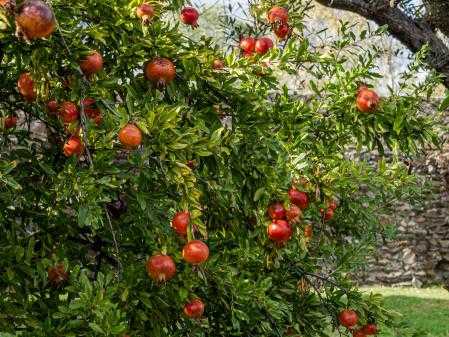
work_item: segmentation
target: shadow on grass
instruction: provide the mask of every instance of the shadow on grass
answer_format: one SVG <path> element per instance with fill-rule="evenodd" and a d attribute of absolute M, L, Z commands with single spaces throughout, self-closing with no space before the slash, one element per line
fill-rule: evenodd
<path fill-rule="evenodd" d="M 426 298 L 410 296 L 385 294 L 384 297 L 385 305 L 388 309 L 393 310 L 401 314 L 401 326 L 397 329 L 384 329 L 378 337 L 401 337 L 405 336 L 426 337 L 449 337 L 449 299 Z M 406 328 L 408 325 L 411 329 Z"/>

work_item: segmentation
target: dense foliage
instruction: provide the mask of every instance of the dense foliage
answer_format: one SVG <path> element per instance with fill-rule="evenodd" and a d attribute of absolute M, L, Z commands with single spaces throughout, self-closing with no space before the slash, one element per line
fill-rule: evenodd
<path fill-rule="evenodd" d="M 362 263 L 377 235 L 389 228 L 384 219 L 398 198 L 416 198 L 419 191 L 403 160 L 436 139 L 433 119 L 419 115 L 419 108 L 432 91 L 437 79 L 431 77 L 417 85 L 411 80 L 421 67 L 421 54 L 402 77 L 400 88 L 363 113 L 356 108 L 356 97 L 360 83 L 372 83 L 380 77 L 375 71 L 376 46 L 362 51 L 357 42 L 383 33 L 382 29 L 355 35 L 349 25 L 342 23 L 339 37 L 323 45 L 318 36 L 303 33 L 308 4 L 289 8 L 288 35 L 265 54 L 240 55 L 240 35 L 259 37 L 279 28 L 279 21 L 268 22 L 266 13 L 275 5 L 288 7 L 288 2 L 252 2 L 250 22 L 230 16 L 223 17 L 230 41 L 226 52 L 209 37 L 198 38 L 178 20 L 184 1 L 152 1 L 154 13 L 136 15 L 137 0 L 48 1 L 56 18 L 54 32 L 47 38 L 28 39 L 23 30 L 16 35 L 20 3 L 15 10 L 0 0 L 0 111 L 3 127 L 0 138 L 0 334 L 19 336 L 124 336 L 324 336 L 336 327 L 346 334 L 350 332 L 339 325 L 339 313 L 347 307 L 357 312 L 360 325 L 389 322 L 392 316 L 381 307 L 381 297 L 361 295 L 347 275 Z M 282 230 L 291 229 L 277 244 L 268 238 L 268 206 L 278 200 L 290 211 L 288 190 L 293 186 L 310 200 L 287 226 L 277 223 Z M 192 239 L 202 240 L 209 247 L 209 259 L 199 265 L 207 256 L 182 247 Z M 170 225 L 175 213 L 189 211 L 186 237 L 182 236 L 185 217 Z M 175 275 L 169 260 L 147 260 L 157 254 L 170 255 L 177 266 Z M 297 75 L 304 78 L 295 89 L 285 83 Z M 359 153 L 379 153 L 375 164 Z M 182 21 L 195 27 L 195 11 Z M 27 90 L 31 78 L 35 91 Z M 163 264 L 162 280 L 157 263 Z M 174 63 L 176 75 L 170 65 L 162 58 Z"/>

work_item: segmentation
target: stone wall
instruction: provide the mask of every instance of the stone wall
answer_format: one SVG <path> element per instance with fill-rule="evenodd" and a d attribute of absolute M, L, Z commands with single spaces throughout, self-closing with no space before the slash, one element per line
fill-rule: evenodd
<path fill-rule="evenodd" d="M 422 158 L 413 163 L 413 171 L 421 175 L 432 187 L 431 192 L 426 195 L 424 205 L 419 209 L 415 209 L 407 204 L 401 204 L 395 217 L 398 225 L 398 232 L 396 238 L 392 241 L 384 241 L 367 269 L 369 272 L 362 273 L 360 280 L 366 284 L 403 285 L 421 286 L 438 283 L 449 285 L 449 146 L 445 145 L 442 150 L 431 150 Z"/>

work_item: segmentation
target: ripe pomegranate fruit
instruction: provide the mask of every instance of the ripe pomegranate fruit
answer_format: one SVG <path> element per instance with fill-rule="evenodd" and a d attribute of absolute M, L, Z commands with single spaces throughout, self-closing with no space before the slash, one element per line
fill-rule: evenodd
<path fill-rule="evenodd" d="M 290 224 L 294 224 L 299 222 L 302 215 L 302 213 L 301 209 L 297 206 L 293 204 L 292 204 L 288 210 L 287 208 L 286 214 L 286 218 Z"/>
<path fill-rule="evenodd" d="M 53 287 L 57 288 L 64 284 L 64 283 L 68 281 L 69 277 L 69 273 L 67 272 L 63 263 L 60 263 L 56 265 L 47 269 L 47 277 L 49 282 Z"/>
<path fill-rule="evenodd" d="M 182 255 L 185 261 L 191 264 L 196 264 L 194 265 L 200 264 L 204 262 L 208 259 L 209 255 L 209 249 L 207 245 L 203 242 L 199 240 L 192 240 L 187 243 L 184 247 L 182 251 Z"/>
<path fill-rule="evenodd" d="M 172 82 L 175 78 L 176 74 L 176 69 L 173 63 L 169 60 L 165 58 L 157 58 L 147 63 L 145 67 L 145 74 L 146 78 L 154 83 L 159 86 L 167 85 Z"/>
<path fill-rule="evenodd" d="M 279 22 L 281 23 L 285 23 L 287 22 L 289 17 L 287 9 L 278 6 L 274 6 L 269 10 L 267 14 L 268 22 L 272 24 Z"/>
<path fill-rule="evenodd" d="M 16 127 L 18 118 L 15 116 L 11 115 L 6 117 L 5 116 L 4 123 L 4 128 L 6 129 L 10 129 Z"/>
<path fill-rule="evenodd" d="M 127 211 L 127 202 L 121 197 L 118 198 L 118 199 L 107 204 L 106 206 L 109 213 L 114 219 L 117 219 L 123 214 Z"/>
<path fill-rule="evenodd" d="M 320 209 L 320 211 L 325 221 L 328 221 L 332 219 L 334 215 L 334 210 L 330 207 L 326 209 L 326 211 L 323 210 L 325 209 Z"/>
<path fill-rule="evenodd" d="M 287 241 L 291 238 L 292 234 L 292 229 L 288 222 L 284 220 L 274 220 L 268 227 L 267 231 L 269 239 L 277 243 L 283 243 Z"/>
<path fill-rule="evenodd" d="M 81 69 L 85 75 L 87 77 L 91 77 L 90 76 L 99 72 L 103 69 L 103 56 L 97 51 L 93 51 L 85 58 L 81 60 L 79 64 Z"/>
<path fill-rule="evenodd" d="M 187 211 L 182 211 L 184 212 L 180 212 L 176 213 L 172 220 L 171 225 L 171 226 L 175 231 L 177 233 L 184 236 L 187 235 L 187 229 L 190 222 L 190 213 Z"/>
<path fill-rule="evenodd" d="M 96 125 L 100 125 L 102 121 L 102 117 L 101 113 L 96 104 L 96 100 L 93 98 L 86 98 L 81 101 L 81 104 L 84 110 L 84 112 L 88 118 L 95 122 Z"/>
<path fill-rule="evenodd" d="M 212 68 L 215 70 L 221 70 L 223 69 L 225 65 L 223 61 L 219 59 L 215 59 L 212 64 Z"/>
<path fill-rule="evenodd" d="M 352 336 L 355 337 L 366 337 L 366 334 L 361 330 L 355 330 L 353 331 L 352 332 Z"/>
<path fill-rule="evenodd" d="M 288 194 L 291 202 L 299 207 L 303 210 L 307 208 L 309 203 L 308 196 L 305 192 L 299 191 L 295 188 L 293 187 L 289 190 Z"/>
<path fill-rule="evenodd" d="M 125 148 L 130 149 L 134 149 L 140 146 L 140 145 L 142 141 L 142 133 L 140 129 L 136 126 L 133 124 L 127 124 L 120 130 L 118 135 L 119 141 L 123 144 Z"/>
<path fill-rule="evenodd" d="M 241 50 L 245 53 L 250 53 L 252 54 L 255 50 L 255 46 L 256 42 L 255 38 L 251 37 L 244 37 L 246 38 L 242 38 L 240 42 L 240 46 Z"/>
<path fill-rule="evenodd" d="M 197 319 L 201 318 L 202 317 L 204 313 L 205 305 L 202 301 L 202 300 L 197 298 L 185 304 L 183 310 L 185 315 L 190 318 Z"/>
<path fill-rule="evenodd" d="M 199 26 L 197 22 L 199 17 L 199 13 L 195 8 L 191 7 L 186 7 L 181 10 L 180 18 L 181 20 L 184 24 L 192 26 L 192 28 L 196 28 Z"/>
<path fill-rule="evenodd" d="M 291 27 L 286 23 L 282 23 L 284 24 L 279 24 L 274 30 L 274 32 L 278 39 L 283 40 L 287 38 L 290 34 L 292 30 Z"/>
<path fill-rule="evenodd" d="M 169 280 L 175 276 L 176 272 L 176 266 L 173 260 L 170 256 L 164 255 L 154 255 L 147 260 L 146 265 L 146 269 L 148 274 L 154 281 L 159 282 L 165 282 Z"/>
<path fill-rule="evenodd" d="M 380 101 L 380 99 L 377 93 L 366 86 L 362 85 L 358 89 L 356 101 L 356 105 L 359 111 L 366 113 L 373 112 L 378 108 Z"/>
<path fill-rule="evenodd" d="M 255 52 L 258 54 L 263 55 L 267 53 L 272 47 L 273 49 L 273 41 L 268 37 L 261 37 L 263 38 L 258 39 L 255 44 Z"/>
<path fill-rule="evenodd" d="M 59 110 L 59 115 L 63 122 L 67 124 L 69 124 L 78 120 L 79 118 L 79 113 L 78 108 L 75 103 L 69 101 L 65 101 L 60 105 Z"/>
<path fill-rule="evenodd" d="M 52 115 L 56 115 L 58 111 L 59 107 L 58 102 L 55 100 L 51 100 L 47 102 L 47 111 Z"/>
<path fill-rule="evenodd" d="M 309 239 L 311 239 L 313 235 L 313 226 L 311 225 L 306 225 L 304 229 L 304 236 Z"/>
<path fill-rule="evenodd" d="M 341 325 L 347 328 L 351 328 L 357 325 L 358 321 L 358 315 L 354 310 L 348 309 L 346 309 L 341 311 L 338 317 L 338 319 Z"/>
<path fill-rule="evenodd" d="M 281 219 L 285 219 L 286 215 L 286 211 L 282 203 L 280 202 L 275 202 L 271 204 L 270 204 L 267 211 L 269 216 L 272 220 Z"/>
<path fill-rule="evenodd" d="M 371 335 L 375 335 L 377 334 L 379 330 L 377 325 L 373 323 L 369 323 L 362 327 L 361 331 L 366 335 L 368 336 Z"/>
<path fill-rule="evenodd" d="M 148 24 L 153 18 L 155 14 L 154 8 L 151 4 L 147 3 L 143 3 L 136 8 L 136 15 L 142 20 L 144 24 Z"/>
<path fill-rule="evenodd" d="M 54 32 L 56 24 L 55 18 L 53 13 L 49 6 L 44 2 L 40 0 L 26 0 L 19 7 L 15 18 L 18 34 L 23 35 L 25 39 L 30 40 L 41 38 L 47 38 Z"/>
<path fill-rule="evenodd" d="M 74 155 L 79 156 L 81 155 L 84 150 L 84 146 L 81 140 L 78 136 L 74 135 L 73 135 L 69 137 L 69 138 L 65 143 L 63 147 L 63 152 L 66 157 L 70 157 Z"/>
<path fill-rule="evenodd" d="M 26 101 L 31 102 L 35 100 L 37 96 L 36 92 L 34 88 L 34 81 L 29 73 L 22 73 L 19 77 L 17 84 L 18 89 L 20 94 L 24 97 Z"/>

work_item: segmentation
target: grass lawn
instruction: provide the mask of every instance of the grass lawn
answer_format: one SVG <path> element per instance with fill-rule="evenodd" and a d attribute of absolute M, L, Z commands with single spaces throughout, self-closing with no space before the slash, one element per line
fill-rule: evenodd
<path fill-rule="evenodd" d="M 409 288 L 394 288 L 376 287 L 374 288 L 364 288 L 365 291 L 370 292 L 379 293 L 383 295 L 385 299 L 385 304 L 388 309 L 396 311 L 402 315 L 402 321 L 416 330 L 421 331 L 415 337 L 449 337 L 449 292 L 440 288 L 421 289 Z M 401 333 L 385 329 L 378 337 L 401 337 Z"/>

